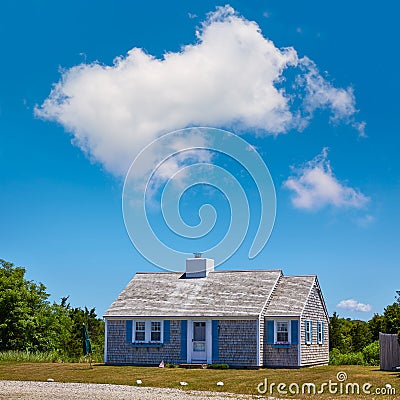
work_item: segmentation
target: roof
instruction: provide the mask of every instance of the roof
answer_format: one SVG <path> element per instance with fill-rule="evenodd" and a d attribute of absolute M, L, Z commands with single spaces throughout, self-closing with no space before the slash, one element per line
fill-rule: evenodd
<path fill-rule="evenodd" d="M 137 273 L 105 313 L 104 317 L 198 317 L 258 317 L 264 308 L 282 274 L 282 270 L 259 270 L 243 271 L 232 270 L 228 271 L 214 271 L 209 273 L 207 277 L 203 278 L 184 279 L 184 275 L 179 272 Z"/>
<path fill-rule="evenodd" d="M 301 315 L 312 287 L 316 281 L 316 277 L 314 274 L 309 276 L 282 276 L 272 295 L 266 311 L 266 316 L 299 316 Z"/>

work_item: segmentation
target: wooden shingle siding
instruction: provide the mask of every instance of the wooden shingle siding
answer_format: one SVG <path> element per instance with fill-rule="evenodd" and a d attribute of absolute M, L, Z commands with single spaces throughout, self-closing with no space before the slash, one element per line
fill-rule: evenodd
<path fill-rule="evenodd" d="M 298 345 L 292 345 L 288 348 L 276 348 L 271 344 L 264 344 L 264 354 L 263 365 L 266 367 L 298 367 Z"/>
<path fill-rule="evenodd" d="M 317 284 L 314 284 L 311 290 L 302 314 L 300 328 L 301 361 L 301 366 L 320 365 L 328 364 L 329 360 L 329 322 L 325 310 L 322 298 L 321 298 Z M 312 321 L 312 337 L 311 344 L 306 344 L 305 331 L 305 321 Z M 318 344 L 317 337 L 317 331 L 318 321 L 323 322 L 324 333 L 323 336 L 324 340 L 323 344 Z"/>
<path fill-rule="evenodd" d="M 128 335 L 132 325 L 128 320 L 108 320 L 107 325 L 107 364 L 130 365 L 157 365 L 162 361 L 177 364 L 187 362 L 181 358 L 181 338 L 180 334 L 181 330 L 181 321 L 177 320 L 169 320 L 169 341 L 164 343 L 158 347 L 136 347 L 131 342 L 131 336 Z"/>
<path fill-rule="evenodd" d="M 299 363 L 298 350 L 299 352 L 298 337 L 298 320 L 289 320 L 291 325 L 291 335 L 290 339 L 291 343 L 286 347 L 282 347 L 274 345 L 274 334 L 275 324 L 274 320 L 269 320 L 265 319 L 264 323 L 264 327 L 263 366 L 268 367 L 298 367 Z"/>
<path fill-rule="evenodd" d="M 244 367 L 253 367 L 258 365 L 257 358 L 257 330 L 258 320 L 219 320 L 218 355 L 217 363 L 225 363 L 233 367 L 237 366 Z"/>

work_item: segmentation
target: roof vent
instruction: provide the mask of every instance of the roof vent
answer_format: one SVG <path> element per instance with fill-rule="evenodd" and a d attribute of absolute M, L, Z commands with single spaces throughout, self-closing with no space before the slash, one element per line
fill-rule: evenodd
<path fill-rule="evenodd" d="M 209 272 L 214 271 L 214 259 L 202 258 L 200 253 L 194 253 L 194 258 L 190 258 L 186 259 L 186 271 L 185 278 L 203 278 L 207 276 Z"/>

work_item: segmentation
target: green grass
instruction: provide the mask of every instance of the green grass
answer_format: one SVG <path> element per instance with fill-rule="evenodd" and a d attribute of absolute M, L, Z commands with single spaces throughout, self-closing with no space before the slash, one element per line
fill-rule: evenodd
<path fill-rule="evenodd" d="M 347 395 L 332 395 L 326 390 L 324 394 L 312 396 L 308 395 L 281 395 L 275 390 L 272 395 L 278 397 L 298 398 L 303 399 L 311 398 L 316 399 L 369 399 L 373 398 L 385 400 L 399 398 L 400 390 L 400 379 L 397 373 L 379 371 L 378 367 L 358 366 L 328 366 L 298 369 L 271 369 L 249 370 L 230 369 L 226 370 L 206 369 L 192 369 L 124 366 L 120 367 L 95 364 L 91 370 L 88 364 L 80 363 L 37 363 L 13 362 L 1 361 L 0 366 L 0 379 L 7 380 L 23 380 L 46 381 L 49 377 L 59 382 L 109 383 L 113 384 L 136 385 L 136 380 L 141 379 L 144 386 L 158 387 L 181 388 L 180 381 L 184 381 L 188 383 L 182 390 L 224 391 L 247 394 L 259 394 L 256 386 L 267 378 L 269 383 L 296 383 L 300 385 L 306 382 L 312 382 L 319 387 L 323 382 L 336 381 L 336 376 L 339 371 L 343 371 L 347 373 L 348 378 L 346 382 L 358 383 L 361 387 L 366 381 L 373 385 L 372 389 L 390 384 L 396 389 L 397 396 Z M 219 381 L 224 382 L 224 386 L 220 387 L 215 385 Z"/>

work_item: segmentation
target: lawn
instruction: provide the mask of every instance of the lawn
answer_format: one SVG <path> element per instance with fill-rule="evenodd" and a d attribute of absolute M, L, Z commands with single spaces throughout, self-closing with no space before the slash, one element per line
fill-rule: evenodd
<path fill-rule="evenodd" d="M 23 380 L 46 381 L 49 377 L 59 382 L 109 383 L 113 384 L 136 385 L 136 380 L 141 379 L 143 386 L 181 388 L 180 382 L 184 381 L 189 384 L 182 389 L 222 391 L 247 394 L 259 394 L 257 386 L 267 379 L 268 389 L 266 395 L 270 394 L 271 384 L 276 383 L 272 388 L 272 395 L 280 398 L 319 399 L 380 399 L 384 400 L 400 398 L 400 379 L 397 373 L 379 371 L 379 367 L 349 366 L 331 366 L 297 369 L 271 369 L 249 370 L 230 369 L 226 370 L 143 367 L 124 366 L 120 367 L 95 364 L 91 370 L 87 364 L 79 363 L 30 363 L 0 362 L 0 380 Z M 315 383 L 317 393 L 322 384 L 330 381 L 338 386 L 331 386 L 332 391 L 337 388 L 338 394 L 330 393 L 328 385 L 324 385 L 324 393 L 312 395 L 308 394 L 306 386 L 305 394 L 301 394 L 303 383 Z M 385 395 L 374 395 L 376 388 L 385 388 L 388 383 L 399 394 Z M 360 394 L 351 394 L 345 394 L 345 387 L 346 383 L 358 383 L 360 390 Z M 296 384 L 300 390 L 300 394 L 280 394 L 277 389 L 279 383 L 286 384 L 286 388 L 281 385 L 280 390 L 288 390 L 290 383 L 292 391 L 296 391 Z M 337 374 L 342 371 L 347 374 L 347 379 L 343 383 L 343 394 L 340 396 L 340 384 L 337 378 Z M 363 393 L 362 386 L 367 383 L 371 383 L 370 394 Z M 216 386 L 217 381 L 223 381 L 225 386 Z M 261 385 L 260 390 L 264 389 L 266 385 Z"/>

